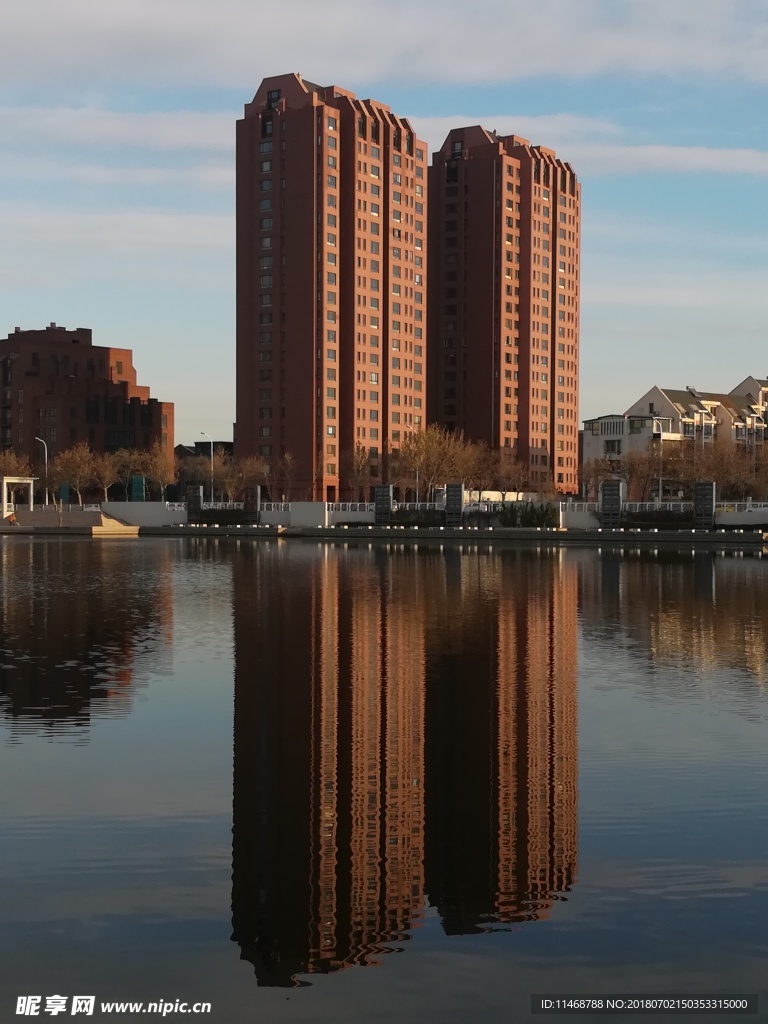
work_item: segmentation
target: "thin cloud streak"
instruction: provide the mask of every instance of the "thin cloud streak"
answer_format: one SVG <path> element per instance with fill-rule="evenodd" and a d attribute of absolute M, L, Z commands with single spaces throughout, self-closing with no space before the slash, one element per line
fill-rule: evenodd
<path fill-rule="evenodd" d="M 6 141 L 6 156 L 0 160 L 0 177 L 50 181 L 55 178 L 92 184 L 129 184 L 150 186 L 177 183 L 226 188 L 233 183 L 233 163 L 207 163 L 191 165 L 177 163 L 177 170 L 167 167 L 144 167 L 53 161 L 46 146 L 57 145 L 65 155 L 89 147 L 105 153 L 120 150 L 160 152 L 177 155 L 197 151 L 226 153 L 233 162 L 235 113 L 228 112 L 206 113 L 187 111 L 142 114 L 69 107 L 0 108 L 0 134 Z M 433 151 L 439 149 L 450 129 L 479 123 L 502 134 L 519 134 L 534 144 L 558 149 L 558 156 L 572 163 L 581 177 L 601 177 L 623 174 L 693 173 L 768 176 L 768 150 L 621 143 L 626 129 L 611 121 L 568 113 L 535 116 L 514 115 L 411 117 L 414 129 Z"/>
<path fill-rule="evenodd" d="M 176 213 L 171 211 L 150 209 L 97 212 L 5 202 L 0 204 L 0 235 L 4 240 L 5 253 L 13 252 L 15 244 L 26 247 L 36 244 L 43 246 L 62 245 L 77 247 L 96 244 L 124 252 L 128 249 L 141 251 L 145 248 L 220 249 L 230 250 L 234 244 L 234 221 L 231 216 L 210 214 Z"/>
<path fill-rule="evenodd" d="M 100 150 L 125 149 L 144 149 L 162 151 L 200 150 L 205 151 L 230 151 L 234 148 L 235 119 L 240 113 L 226 111 L 209 113 L 196 111 L 151 112 L 139 113 L 113 111 L 89 107 L 51 106 L 19 106 L 15 107 L 0 107 L 0 134 L 6 146 L 13 145 L 36 148 L 53 144 L 75 149 L 97 146 Z"/>
<path fill-rule="evenodd" d="M 226 163 L 161 167 L 67 163 L 50 159 L 6 154 L 0 158 L 0 180 L 13 180 L 27 182 L 66 182 L 96 186 L 125 186 L 153 188 L 182 186 L 203 189 L 224 189 L 232 192 L 234 185 L 234 168 L 232 162 Z"/>
<path fill-rule="evenodd" d="M 624 146 L 574 143 L 569 149 L 568 157 L 582 177 L 587 174 L 593 177 L 632 173 L 639 174 L 661 173 L 668 174 L 691 173 L 768 176 L 768 151 L 740 148 L 725 149 L 708 147 L 657 145 Z"/>
<path fill-rule="evenodd" d="M 481 116 L 460 113 L 435 117 L 409 117 L 410 121 L 417 135 L 429 144 L 433 150 L 439 149 L 448 133 L 454 128 L 478 125 L 502 135 L 516 134 L 529 139 L 533 145 L 541 144 L 552 146 L 565 143 L 573 143 L 586 139 L 603 140 L 607 138 L 615 139 L 621 136 L 623 131 L 620 125 L 606 119 L 570 113 L 560 113 L 541 115 L 492 114 Z"/>
<path fill-rule="evenodd" d="M 234 146 L 235 120 L 243 113 L 239 110 L 204 113 L 190 110 L 140 113 L 112 111 L 90 107 L 40 106 L 0 107 L 0 134 L 7 143 L 27 148 L 50 144 L 62 145 L 68 148 L 97 147 L 101 150 L 140 149 L 163 151 L 208 150 L 231 152 Z M 555 143 L 588 139 L 616 138 L 622 134 L 621 127 L 607 120 L 569 113 L 556 113 L 537 116 L 512 114 L 482 116 L 461 114 L 437 117 L 414 117 L 410 119 L 418 135 L 437 149 L 451 128 L 480 123 L 503 134 L 516 133 L 530 138 L 534 143 L 545 139 Z"/>

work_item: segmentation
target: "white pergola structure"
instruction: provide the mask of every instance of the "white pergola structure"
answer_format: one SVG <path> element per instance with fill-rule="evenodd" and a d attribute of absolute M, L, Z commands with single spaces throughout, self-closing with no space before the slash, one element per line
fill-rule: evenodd
<path fill-rule="evenodd" d="M 34 485 L 37 478 L 26 477 L 2 476 L 0 479 L 2 483 L 2 519 L 8 516 L 15 510 L 14 495 L 14 491 L 19 488 L 26 487 L 28 494 L 28 507 L 30 511 L 34 511 L 34 504 L 33 497 Z"/>

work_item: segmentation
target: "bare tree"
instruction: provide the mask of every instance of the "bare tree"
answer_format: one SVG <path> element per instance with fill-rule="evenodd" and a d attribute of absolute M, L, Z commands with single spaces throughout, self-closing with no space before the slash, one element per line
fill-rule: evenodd
<path fill-rule="evenodd" d="M 28 459 L 26 455 L 19 455 L 12 449 L 7 449 L 0 452 L 0 476 L 19 477 L 28 477 L 32 476 L 32 470 Z"/>
<path fill-rule="evenodd" d="M 649 446 L 648 450 L 627 452 L 620 458 L 614 460 L 604 459 L 609 475 L 603 479 L 617 478 L 625 482 L 627 489 L 627 497 L 631 500 L 645 501 L 649 499 L 650 493 L 653 488 L 654 480 L 658 480 L 660 465 L 658 451 Z"/>
<path fill-rule="evenodd" d="M 233 501 L 233 495 L 237 493 L 240 488 L 240 475 L 237 465 L 227 451 L 220 445 L 213 451 L 213 459 L 200 459 L 207 465 L 208 473 L 208 480 L 213 480 L 213 493 L 217 492 L 229 502 Z"/>
<path fill-rule="evenodd" d="M 474 451 L 474 472 L 478 493 L 478 500 L 482 503 L 484 491 L 488 489 L 497 476 L 498 466 L 498 455 L 496 450 L 489 448 L 487 442 L 482 441 L 473 445 Z"/>
<path fill-rule="evenodd" d="M 504 502 L 509 491 L 518 493 L 527 487 L 528 477 L 528 466 L 520 457 L 516 448 L 503 448 L 498 451 L 496 477 Z"/>
<path fill-rule="evenodd" d="M 456 434 L 442 430 L 435 425 L 430 425 L 427 429 L 416 436 L 421 439 L 420 443 L 422 447 L 423 455 L 421 461 L 421 475 L 429 495 L 438 483 L 449 480 L 455 474 L 458 460 L 464 443 L 463 438 L 460 434 Z"/>
<path fill-rule="evenodd" d="M 365 445 L 358 441 L 353 449 L 345 454 L 342 459 L 343 467 L 356 502 L 365 500 L 363 492 L 370 479 L 370 459 L 368 450 Z"/>
<path fill-rule="evenodd" d="M 407 434 L 397 449 L 392 449 L 389 458 L 389 471 L 392 481 L 400 490 L 404 494 L 408 488 L 414 488 L 417 502 L 420 497 L 420 486 L 424 481 L 423 469 L 425 453 L 425 431 Z"/>
<path fill-rule="evenodd" d="M 465 484 L 468 490 L 475 489 L 479 467 L 478 460 L 478 446 L 470 441 L 465 440 L 462 434 L 454 434 L 453 439 L 453 446 L 451 468 L 451 475 Z"/>
<path fill-rule="evenodd" d="M 102 490 L 104 502 L 108 500 L 108 488 L 119 480 L 117 453 L 93 454 L 91 483 Z"/>
<path fill-rule="evenodd" d="M 268 462 L 263 456 L 247 456 L 236 461 L 239 480 L 239 487 L 237 491 L 235 500 L 239 499 L 246 491 L 268 482 Z"/>
<path fill-rule="evenodd" d="M 290 499 L 292 483 L 296 470 L 296 461 L 295 457 L 290 451 L 286 451 L 277 461 L 276 470 L 276 474 L 279 480 L 286 501 Z"/>
<path fill-rule="evenodd" d="M 26 455 L 18 455 L 14 449 L 5 449 L 0 452 L 0 476 L 9 476 L 28 477 L 32 475 L 30 463 Z"/>
<path fill-rule="evenodd" d="M 600 483 L 615 476 L 615 468 L 612 462 L 604 457 L 587 460 L 582 466 L 582 475 L 586 500 L 596 500 L 599 493 Z"/>
<path fill-rule="evenodd" d="M 115 453 L 116 459 L 116 470 L 118 479 L 124 489 L 126 500 L 130 500 L 130 484 L 133 477 L 145 475 L 146 453 L 135 449 L 122 449 Z"/>
<path fill-rule="evenodd" d="M 66 483 L 77 493 L 78 503 L 82 505 L 82 491 L 92 482 L 94 458 L 93 454 L 85 442 L 81 442 L 71 448 L 59 453 L 55 458 L 53 464 L 54 476 L 58 478 L 60 483 Z"/>
<path fill-rule="evenodd" d="M 160 493 L 160 501 L 164 500 L 166 486 L 175 482 L 178 476 L 176 460 L 169 456 L 168 449 L 163 447 L 157 440 L 152 447 L 145 455 L 144 470 L 147 477 L 151 482 L 157 485 Z"/>

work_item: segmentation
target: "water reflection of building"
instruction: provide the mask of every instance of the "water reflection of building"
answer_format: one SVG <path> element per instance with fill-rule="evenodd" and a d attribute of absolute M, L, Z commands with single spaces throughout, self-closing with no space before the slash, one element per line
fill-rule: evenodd
<path fill-rule="evenodd" d="M 427 781 L 427 889 L 448 933 L 468 933 L 547 916 L 551 905 L 575 882 L 577 858 L 577 570 L 561 552 L 541 556 L 523 551 L 467 559 L 451 550 L 446 555 L 447 585 L 439 595 L 427 637 L 426 777 Z"/>
<path fill-rule="evenodd" d="M 137 562 L 137 548 L 128 560 L 120 543 L 34 542 L 14 538 L 0 545 L 0 715 L 11 721 L 13 729 L 80 730 L 97 716 L 130 713 L 142 662 L 157 667 L 160 650 L 170 648 L 173 610 L 170 554 L 166 546 L 143 552 L 152 571 L 145 573 Z"/>
<path fill-rule="evenodd" d="M 678 664 L 695 670 L 700 678 L 715 677 L 725 669 L 735 670 L 763 688 L 768 681 L 768 609 L 762 596 L 766 574 L 765 561 L 752 557 L 722 557 L 713 552 L 682 554 L 638 550 L 629 554 L 606 552 L 584 560 L 580 582 L 580 612 L 587 636 L 606 636 L 606 632 L 620 635 L 630 652 L 660 666 Z M 649 678 L 652 685 L 663 685 L 670 677 Z"/>
<path fill-rule="evenodd" d="M 233 937 L 263 985 L 293 985 L 300 974 L 335 971 L 355 963 L 374 963 L 418 922 L 427 891 L 448 932 L 483 930 L 493 924 L 541 918 L 574 881 L 577 855 L 576 576 L 564 557 L 463 556 L 454 551 L 388 553 L 385 549 L 319 548 L 295 545 L 243 550 L 234 564 L 235 674 L 233 876 L 232 905 Z"/>
<path fill-rule="evenodd" d="M 294 545 L 280 550 L 258 548 L 235 561 L 235 723 L 233 860 L 233 939 L 240 944 L 243 958 L 252 961 L 260 984 L 292 985 L 298 973 L 332 972 L 355 963 L 375 963 L 391 942 L 405 939 L 421 909 L 423 897 L 423 805 L 424 625 L 416 610 L 424 600 L 416 564 L 393 564 L 371 551 L 358 556 Z"/>

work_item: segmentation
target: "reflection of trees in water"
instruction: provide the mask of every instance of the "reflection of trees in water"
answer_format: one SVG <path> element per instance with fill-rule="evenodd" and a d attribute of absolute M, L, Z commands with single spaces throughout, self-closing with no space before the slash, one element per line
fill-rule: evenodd
<path fill-rule="evenodd" d="M 660 665 L 679 665 L 707 675 L 711 672 L 717 685 L 717 672 L 726 668 L 747 675 L 762 688 L 768 681 L 768 608 L 762 593 L 768 578 L 768 563 L 756 557 L 726 557 L 706 552 L 687 555 L 639 552 L 623 556 L 617 553 L 604 552 L 584 561 L 580 579 L 580 613 L 586 636 L 605 640 L 612 634 L 621 634 L 638 654 Z"/>
<path fill-rule="evenodd" d="M 427 891 L 449 931 L 475 931 L 496 923 L 536 919 L 573 882 L 576 859 L 576 692 L 575 575 L 558 555 L 551 561 L 433 551 L 391 553 L 383 548 L 322 548 L 291 544 L 276 551 L 261 547 L 242 552 L 234 562 L 235 674 L 233 877 L 233 936 L 262 984 L 293 985 L 298 974 L 335 971 L 355 963 L 374 964 L 418 923 Z"/>
<path fill-rule="evenodd" d="M 154 658 L 159 647 L 169 643 L 172 614 L 169 551 L 164 547 L 127 550 L 122 544 L 111 542 L 28 542 L 15 539 L 0 545 L 0 565 L 2 569 L 0 653 L 0 713 L 25 728 L 37 722 L 47 729 L 86 725 L 94 715 L 116 715 L 131 710 L 137 666 L 146 658 Z"/>

